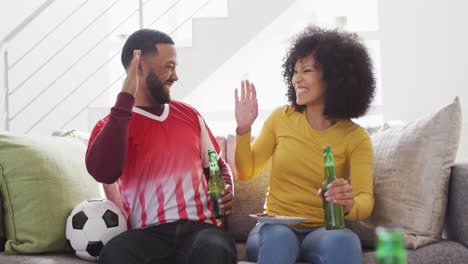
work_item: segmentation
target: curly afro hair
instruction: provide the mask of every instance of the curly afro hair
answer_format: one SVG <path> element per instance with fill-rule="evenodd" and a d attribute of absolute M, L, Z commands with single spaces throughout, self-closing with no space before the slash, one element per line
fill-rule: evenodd
<path fill-rule="evenodd" d="M 294 111 L 303 112 L 306 106 L 296 104 L 296 93 L 292 81 L 295 70 L 295 65 L 297 61 L 307 56 L 312 55 L 323 73 L 323 79 L 326 85 L 324 115 L 329 119 L 345 119 L 361 117 L 365 114 L 374 97 L 375 91 L 375 81 L 372 63 L 366 48 L 356 34 L 349 33 L 336 30 L 328 30 L 319 28 L 314 26 L 310 26 L 300 33 L 294 38 L 292 46 L 283 60 L 283 70 L 282 74 L 288 90 L 286 94 L 289 102 L 294 106 Z"/>

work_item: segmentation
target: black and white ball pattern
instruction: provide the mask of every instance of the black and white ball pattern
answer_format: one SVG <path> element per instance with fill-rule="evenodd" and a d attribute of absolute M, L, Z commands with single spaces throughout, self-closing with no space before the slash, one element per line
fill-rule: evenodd
<path fill-rule="evenodd" d="M 119 234 L 127 230 L 127 224 L 124 216 L 119 208 L 109 200 L 105 199 L 95 199 L 93 200 L 87 200 L 83 201 L 75 207 L 67 219 L 66 230 L 66 237 L 70 242 L 72 248 L 76 251 L 76 255 L 81 258 L 92 261 L 97 261 L 100 251 L 109 240 Z"/>

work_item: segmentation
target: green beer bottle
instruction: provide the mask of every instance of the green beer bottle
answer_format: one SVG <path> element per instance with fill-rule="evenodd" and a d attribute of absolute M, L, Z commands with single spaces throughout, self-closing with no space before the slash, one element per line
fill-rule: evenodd
<path fill-rule="evenodd" d="M 216 152 L 212 149 L 208 150 L 210 178 L 208 182 L 209 191 L 211 200 L 213 207 L 215 218 L 219 219 L 223 219 L 225 215 L 224 213 L 224 209 L 219 207 L 218 199 L 222 198 L 221 193 L 225 188 L 225 183 L 220 173 L 220 169 L 218 165 L 218 161 Z"/>
<path fill-rule="evenodd" d="M 378 243 L 377 241 L 376 258 L 378 264 L 407 264 L 407 259 L 406 252 L 403 235 L 400 229 L 396 228 L 390 228 L 378 227 L 376 230 Z"/>
<path fill-rule="evenodd" d="M 342 229 L 345 227 L 343 206 L 336 204 L 331 201 L 326 200 L 325 194 L 328 190 L 328 184 L 336 180 L 336 175 L 334 162 L 332 150 L 330 146 L 326 146 L 324 149 L 324 165 L 325 171 L 323 184 L 322 191 L 322 195 L 323 205 L 325 217 L 325 228 L 328 230 L 338 229 Z"/>

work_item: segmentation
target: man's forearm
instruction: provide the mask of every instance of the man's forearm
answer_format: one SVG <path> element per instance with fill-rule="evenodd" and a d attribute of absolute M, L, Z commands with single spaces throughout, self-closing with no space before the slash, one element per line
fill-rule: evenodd
<path fill-rule="evenodd" d="M 118 96 L 115 106 L 111 110 L 108 120 L 102 129 L 90 144 L 86 159 L 86 164 L 88 171 L 98 182 L 107 183 L 109 184 L 115 182 L 122 174 L 127 151 L 128 135 L 128 124 L 132 114 L 131 110 L 134 104 L 134 98 L 129 94 L 121 92 Z"/>
<path fill-rule="evenodd" d="M 226 184 L 233 185 L 233 178 L 232 171 L 230 167 L 224 160 L 225 159 L 220 158 L 218 161 L 218 162 L 220 169 L 220 173 L 223 177 Z"/>

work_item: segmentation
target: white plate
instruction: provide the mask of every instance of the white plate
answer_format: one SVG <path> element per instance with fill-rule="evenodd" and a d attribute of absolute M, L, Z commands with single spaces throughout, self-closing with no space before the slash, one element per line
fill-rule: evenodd
<path fill-rule="evenodd" d="M 274 217 L 266 216 L 259 216 L 255 214 L 251 214 L 248 216 L 255 218 L 259 222 L 264 223 L 268 223 L 283 224 L 288 225 L 297 224 L 302 222 L 308 218 L 298 217 L 278 216 Z"/>

